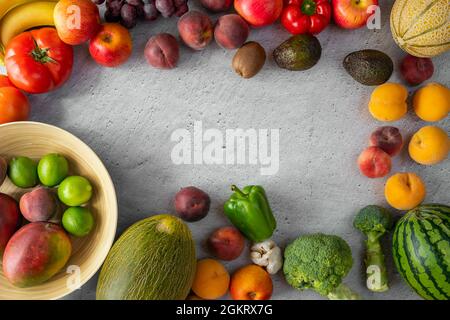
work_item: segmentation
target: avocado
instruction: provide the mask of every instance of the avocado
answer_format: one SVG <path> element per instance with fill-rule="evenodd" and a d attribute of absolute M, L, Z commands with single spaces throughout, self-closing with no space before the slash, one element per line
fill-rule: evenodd
<path fill-rule="evenodd" d="M 368 49 L 350 53 L 344 58 L 343 65 L 346 70 L 355 80 L 364 85 L 372 86 L 375 85 L 380 85 L 388 81 L 393 72 L 393 62 L 389 56 L 382 52 L 375 50 Z"/>
<path fill-rule="evenodd" d="M 321 56 L 321 51 L 322 51 L 320 43 L 315 36 L 307 34 L 302 34 L 293 36 L 284 42 L 274 50 L 273 55 L 275 61 L 280 68 L 282 68 L 294 71 L 300 71 L 309 69 L 315 65 L 319 60 Z"/>

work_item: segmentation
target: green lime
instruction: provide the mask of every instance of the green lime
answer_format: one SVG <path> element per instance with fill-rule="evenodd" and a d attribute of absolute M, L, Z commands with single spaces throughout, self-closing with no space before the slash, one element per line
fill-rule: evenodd
<path fill-rule="evenodd" d="M 94 225 L 94 221 L 92 213 L 86 208 L 82 207 L 69 207 L 64 213 L 62 219 L 62 224 L 65 230 L 71 234 L 78 237 L 83 237 L 89 234 L 92 229 L 93 229 Z"/>
<path fill-rule="evenodd" d="M 79 206 L 88 202 L 92 196 L 92 192 L 93 188 L 89 181 L 85 178 L 80 176 L 69 176 L 62 181 L 58 188 L 58 196 L 61 201 L 65 204 L 69 206 Z"/>
<path fill-rule="evenodd" d="M 8 175 L 11 181 L 17 186 L 21 188 L 30 188 L 35 186 L 38 184 L 37 167 L 36 163 L 31 159 L 27 157 L 19 156 L 21 157 L 15 157 L 10 161 L 8 171 Z"/>
<path fill-rule="evenodd" d="M 48 187 L 53 187 L 59 184 L 68 174 L 68 170 L 69 168 L 67 160 L 62 156 L 58 154 L 53 153 L 45 155 L 39 162 L 37 170 L 40 182 L 44 185 Z"/>

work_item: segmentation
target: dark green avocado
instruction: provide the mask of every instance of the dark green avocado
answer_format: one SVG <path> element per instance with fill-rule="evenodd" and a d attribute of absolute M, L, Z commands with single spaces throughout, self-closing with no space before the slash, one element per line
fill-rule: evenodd
<path fill-rule="evenodd" d="M 382 84 L 389 80 L 393 72 L 393 62 L 390 57 L 381 51 L 368 49 L 359 51 L 353 52 L 346 56 L 343 62 L 343 65 L 346 70 L 355 80 L 364 85 L 373 86 Z"/>
<path fill-rule="evenodd" d="M 315 65 L 319 60 L 321 56 L 321 51 L 322 51 L 320 43 L 315 36 L 307 34 L 302 34 L 293 36 L 284 42 L 274 50 L 273 55 L 275 61 L 280 68 L 282 68 L 294 71 L 300 71 L 309 69 Z"/>

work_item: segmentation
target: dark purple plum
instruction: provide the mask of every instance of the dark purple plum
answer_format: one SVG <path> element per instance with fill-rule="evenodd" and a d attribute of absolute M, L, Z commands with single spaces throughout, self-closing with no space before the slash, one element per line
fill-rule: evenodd
<path fill-rule="evenodd" d="M 176 195 L 174 200 L 175 210 L 181 219 L 190 222 L 194 222 L 202 219 L 208 214 L 210 207 L 210 199 L 207 193 L 193 186 L 189 186 L 180 190 Z"/>

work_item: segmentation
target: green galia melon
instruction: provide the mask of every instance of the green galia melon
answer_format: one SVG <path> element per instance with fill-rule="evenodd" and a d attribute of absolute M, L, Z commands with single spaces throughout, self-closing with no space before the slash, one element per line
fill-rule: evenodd
<path fill-rule="evenodd" d="M 109 253 L 101 270 L 98 282 L 96 295 L 98 300 L 178 300 L 185 299 L 188 295 L 195 275 L 196 263 L 195 245 L 190 231 L 186 224 L 176 217 L 169 215 L 157 215 L 137 222 L 125 231 L 116 242 Z"/>
<path fill-rule="evenodd" d="M 390 22 L 392 34 L 395 41 L 402 49 L 414 56 L 421 57 L 432 57 L 441 54 L 450 49 L 450 7 L 449 0 L 396 0 L 391 12 Z"/>

